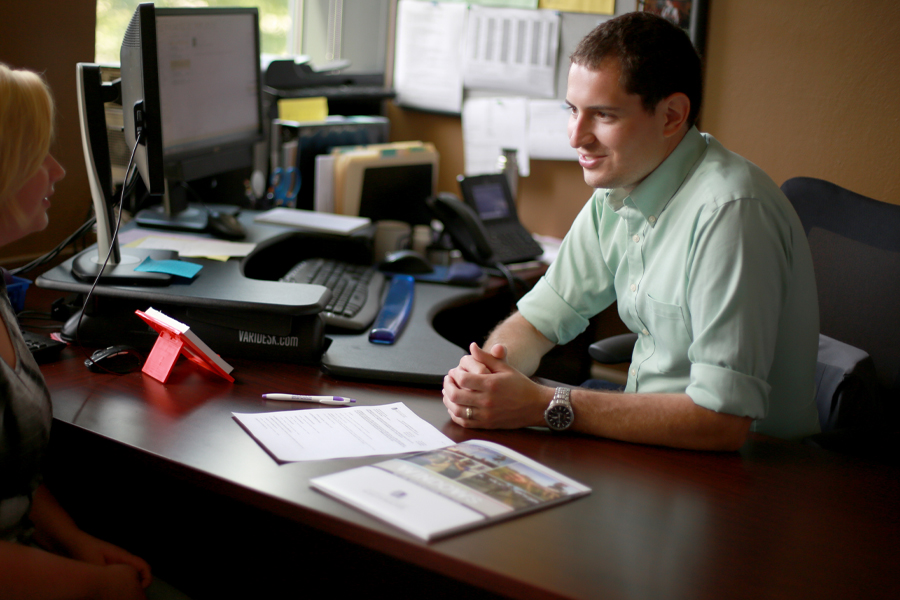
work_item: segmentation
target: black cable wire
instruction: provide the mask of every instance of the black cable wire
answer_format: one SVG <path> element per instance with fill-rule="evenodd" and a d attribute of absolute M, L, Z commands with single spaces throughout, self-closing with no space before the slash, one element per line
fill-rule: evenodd
<path fill-rule="evenodd" d="M 513 298 L 513 308 L 524 293 L 524 291 L 527 287 L 527 284 L 518 276 L 512 273 L 512 271 L 504 264 L 500 262 L 493 263 L 493 269 L 496 269 L 506 279 Z"/>
<path fill-rule="evenodd" d="M 27 272 L 44 264 L 54 259 L 65 247 L 86 235 L 96 222 L 96 218 L 91 217 L 74 232 L 57 245 L 54 249 L 22 266 L 9 270 L 9 274 L 16 275 Z"/>
<path fill-rule="evenodd" d="M 118 234 L 121 222 L 125 196 L 130 193 L 137 178 L 137 170 L 134 159 L 138 147 L 143 137 L 143 128 L 139 132 L 126 169 L 125 181 L 122 185 L 115 228 L 110 237 L 110 244 L 105 258 L 86 296 L 75 327 L 75 343 L 80 348 L 87 362 L 97 366 L 109 373 L 118 374 L 113 371 L 94 361 L 92 357 L 88 355 L 80 341 L 80 330 L 85 311 L 96 287 L 108 264 L 118 240 Z M 130 172 L 132 180 L 128 183 Z"/>

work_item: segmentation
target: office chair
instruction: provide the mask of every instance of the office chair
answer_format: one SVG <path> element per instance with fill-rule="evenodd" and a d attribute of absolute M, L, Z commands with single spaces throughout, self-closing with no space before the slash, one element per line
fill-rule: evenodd
<path fill-rule="evenodd" d="M 800 217 L 812 251 L 818 292 L 820 319 L 820 338 L 817 374 L 817 399 L 823 433 L 808 440 L 811 444 L 852 453 L 861 453 L 895 462 L 900 400 L 900 312 L 897 305 L 900 292 L 900 206 L 874 200 L 820 179 L 799 177 L 787 180 L 781 187 Z"/>

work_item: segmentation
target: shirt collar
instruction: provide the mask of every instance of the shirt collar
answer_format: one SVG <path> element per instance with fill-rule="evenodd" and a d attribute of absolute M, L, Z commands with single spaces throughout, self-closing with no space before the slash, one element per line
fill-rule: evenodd
<path fill-rule="evenodd" d="M 623 206 L 625 199 L 629 197 L 635 206 L 652 225 L 665 207 L 678 190 L 697 161 L 707 149 L 707 139 L 693 126 L 668 157 L 629 194 L 622 187 L 608 191 L 607 201 L 612 209 L 617 210 Z"/>

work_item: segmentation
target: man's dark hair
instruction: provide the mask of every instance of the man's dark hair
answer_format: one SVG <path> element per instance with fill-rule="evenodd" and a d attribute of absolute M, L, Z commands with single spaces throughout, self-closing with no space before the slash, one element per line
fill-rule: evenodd
<path fill-rule="evenodd" d="M 687 34 L 680 28 L 663 18 L 648 12 L 631 12 L 604 22 L 591 31 L 578 45 L 570 58 L 573 63 L 592 70 L 599 70 L 606 59 L 618 58 L 621 68 L 620 84 L 627 93 L 640 95 L 645 110 L 652 114 L 659 102 L 675 93 L 684 93 L 690 101 L 689 126 L 693 126 L 699 113 L 702 101 L 702 82 L 701 61 Z"/>

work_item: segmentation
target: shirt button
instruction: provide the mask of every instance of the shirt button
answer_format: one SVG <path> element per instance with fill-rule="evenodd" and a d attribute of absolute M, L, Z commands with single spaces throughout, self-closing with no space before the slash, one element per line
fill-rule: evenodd
<path fill-rule="evenodd" d="M 656 221 L 656 217 L 652 215 L 648 217 L 648 220 L 651 225 L 655 223 Z"/>
<path fill-rule="evenodd" d="M 638 375 L 637 374 L 636 368 L 635 370 L 634 367 L 631 371 L 631 375 L 634 376 Z"/>
<path fill-rule="evenodd" d="M 643 334 L 645 335 L 649 335 L 649 333 L 648 329 L 644 328 L 642 331 Z"/>
<path fill-rule="evenodd" d="M 630 288 L 632 292 L 635 292 L 637 287 L 635 284 L 631 284 Z"/>
<path fill-rule="evenodd" d="M 639 235 L 635 234 L 633 237 L 633 241 L 637 243 L 638 241 L 639 243 L 640 239 Z"/>

